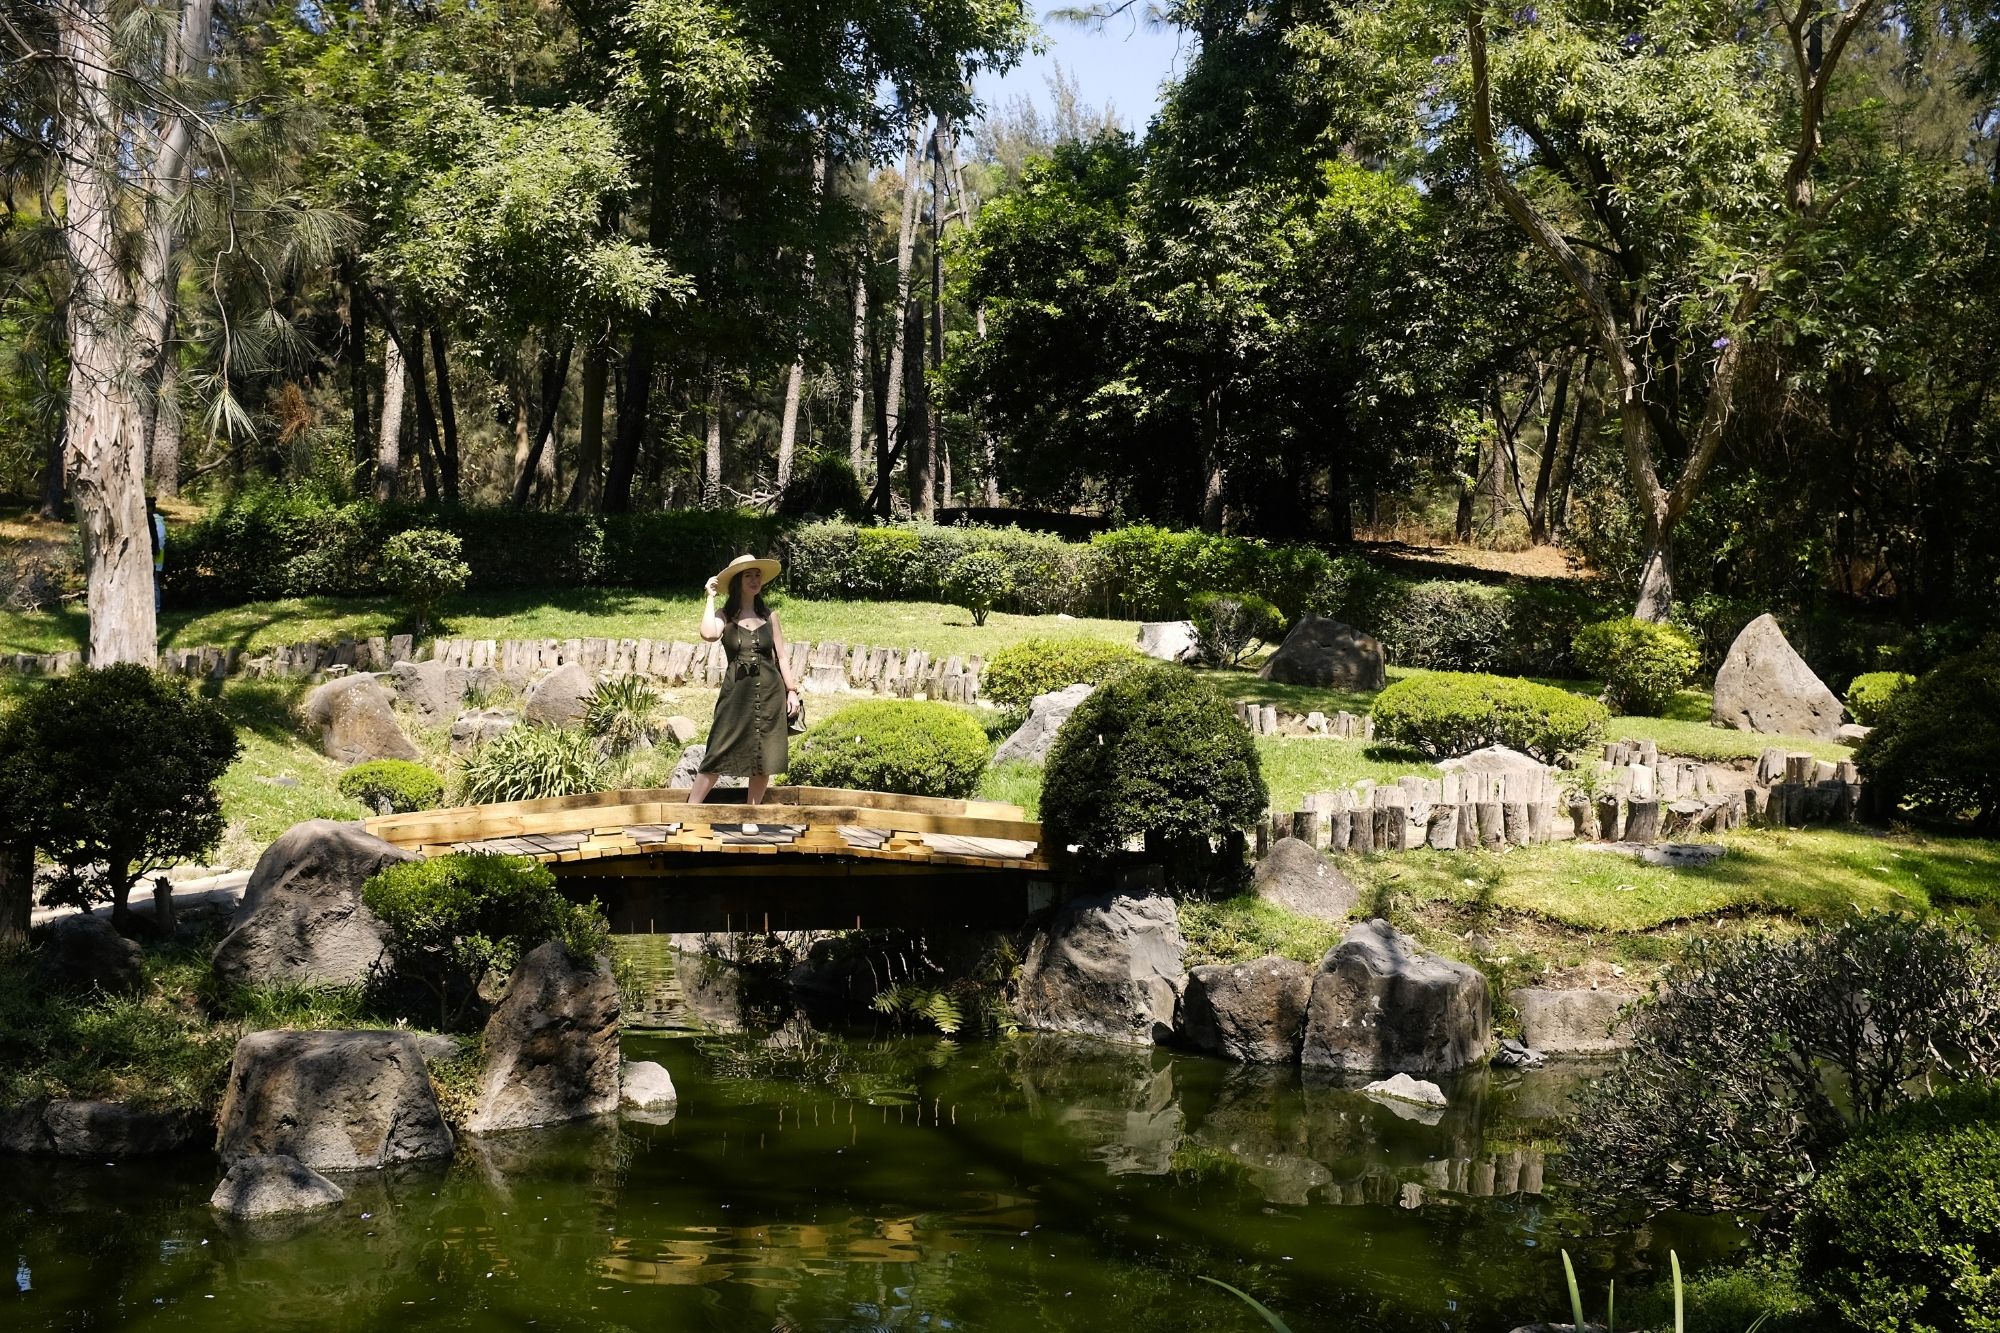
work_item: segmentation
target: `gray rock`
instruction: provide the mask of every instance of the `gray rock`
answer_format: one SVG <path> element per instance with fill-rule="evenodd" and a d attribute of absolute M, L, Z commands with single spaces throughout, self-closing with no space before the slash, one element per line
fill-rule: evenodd
<path fill-rule="evenodd" d="M 393 1031 L 266 1031 L 248 1033 L 236 1047 L 219 1117 L 218 1153 L 228 1165 L 248 1156 L 285 1155 L 317 1170 L 366 1170 L 410 1160 L 451 1156 L 454 1142 L 436 1103 L 421 1043 L 412 1033 Z"/>
<path fill-rule="evenodd" d="M 362 673 L 333 679 L 315 688 L 306 698 L 301 709 L 308 724 L 318 733 L 322 752 L 340 764 L 349 765 L 377 759 L 419 760 L 420 754 L 396 721 L 392 697 L 373 674 Z"/>
<path fill-rule="evenodd" d="M 35 969 L 37 982 L 46 988 L 69 991 L 99 990 L 112 994 L 132 994 L 143 987 L 142 950 L 138 944 L 121 936 L 106 918 L 85 912 L 58 918 L 48 928 L 47 937 L 36 954 Z"/>
<path fill-rule="evenodd" d="M 1501 1038 L 1492 1057 L 1492 1065 L 1500 1068 L 1535 1069 L 1543 1067 L 1547 1063 L 1545 1055 L 1512 1038 Z"/>
<path fill-rule="evenodd" d="M 600 956 L 582 965 L 572 960 L 562 942 L 551 939 L 528 953 L 516 968 L 486 1027 L 484 1068 L 476 1107 L 465 1127 L 472 1133 L 482 1134 L 563 1122 L 616 1111 L 619 1104 L 619 995 L 608 958 Z"/>
<path fill-rule="evenodd" d="M 519 723 L 519 714 L 513 710 L 495 709 L 478 709 L 462 713 L 452 723 L 450 735 L 450 748 L 454 754 L 464 754 L 513 729 Z"/>
<path fill-rule="evenodd" d="M 691 786 L 705 757 L 706 747 L 702 744 L 689 744 L 683 751 L 668 780 L 668 788 L 686 788 Z"/>
<path fill-rule="evenodd" d="M 1262 678 L 1282 683 L 1378 690 L 1386 683 L 1386 660 L 1380 643 L 1373 637 L 1329 617 L 1306 614 L 1299 619 L 1258 673 Z"/>
<path fill-rule="evenodd" d="M 1071 900 L 1030 943 L 1021 977 L 1019 1008 L 1026 1026 L 1039 1030 L 1084 1035 L 1131 1043 L 1157 1042 L 1172 1036 L 1185 979 L 1184 945 L 1172 899 L 1158 893 L 1135 896 L 1115 891 Z"/>
<path fill-rule="evenodd" d="M 669 1072 L 663 1066 L 651 1061 L 624 1062 L 620 1070 L 620 1103 L 622 1107 L 644 1110 L 657 1110 L 677 1105 L 677 1093 Z"/>
<path fill-rule="evenodd" d="M 1497 744 L 1441 761 L 1438 766 L 1441 770 L 1493 774 L 1515 773 L 1539 776 L 1551 772 L 1551 766 L 1505 746 Z"/>
<path fill-rule="evenodd" d="M 567 663 L 557 668 L 530 687 L 525 698 L 523 718 L 529 723 L 565 727 L 580 725 L 584 718 L 585 704 L 595 685 L 592 675 L 578 663 Z"/>
<path fill-rule="evenodd" d="M 1327 954 L 1314 978 L 1301 1057 L 1302 1065 L 1352 1072 L 1450 1073 L 1484 1060 L 1492 1026 L 1486 979 L 1477 969 L 1428 952 L 1380 919 L 1353 925 L 1341 944 Z"/>
<path fill-rule="evenodd" d="M 290 1156 L 281 1155 L 247 1156 L 236 1161 L 212 1194 L 209 1205 L 218 1211 L 244 1219 L 302 1212 L 333 1206 L 345 1200 L 346 1192 L 337 1185 Z"/>
<path fill-rule="evenodd" d="M 32 1101 L 0 1112 L 0 1152 L 97 1160 L 115 1160 L 180 1151 L 195 1142 L 200 1130 L 199 1118 L 188 1111 L 147 1108 L 120 1102 L 58 1099 Z"/>
<path fill-rule="evenodd" d="M 360 900 L 364 881 L 385 866 L 416 859 L 416 854 L 376 838 L 355 824 L 313 819 L 292 827 L 266 850 L 253 871 L 230 931 L 212 956 L 218 975 L 231 983 L 249 985 L 297 984 L 315 986 L 350 985 L 366 979 L 385 953 L 390 932 Z"/>
<path fill-rule="evenodd" d="M 665 719 L 662 725 L 663 735 L 677 745 L 684 746 L 691 744 L 699 733 L 698 724 L 691 718 L 681 715 L 674 715 Z"/>
<path fill-rule="evenodd" d="M 1870 726 L 1853 723 L 1844 723 L 1837 729 L 1836 738 L 1839 743 L 1851 747 L 1858 747 L 1874 729 Z"/>
<path fill-rule="evenodd" d="M 1059 729 L 1078 705 L 1093 692 L 1094 686 L 1080 683 L 1037 696 L 1031 701 L 1028 719 L 997 748 L 992 760 L 994 764 L 1016 760 L 1045 763 Z"/>
<path fill-rule="evenodd" d="M 1256 867 L 1252 876 L 1252 888 L 1261 898 L 1294 913 L 1329 922 L 1347 921 L 1358 899 L 1360 890 L 1326 857 L 1302 839 L 1286 837 L 1278 840 Z"/>
<path fill-rule="evenodd" d="M 1192 621 L 1185 620 L 1161 622 L 1145 622 L 1140 624 L 1137 637 L 1137 650 L 1145 656 L 1162 660 L 1191 664 L 1198 656 L 1198 636 Z"/>
<path fill-rule="evenodd" d="M 1447 1097 L 1437 1085 L 1425 1080 L 1415 1080 L 1406 1073 L 1397 1073 L 1386 1079 L 1369 1083 L 1360 1089 L 1363 1095 L 1379 1100 L 1398 1101 L 1431 1108 L 1445 1108 L 1448 1104 Z"/>
<path fill-rule="evenodd" d="M 405 706 L 426 724 L 438 724 L 458 713 L 467 695 L 475 690 L 492 690 L 500 684 L 498 673 L 489 667 L 476 668 L 453 666 L 438 661 L 406 662 L 393 665 L 385 676 Z"/>
<path fill-rule="evenodd" d="M 1752 621 L 1736 637 L 1715 679 L 1713 719 L 1723 725 L 1756 732 L 1836 740 L 1845 717 L 1844 707 L 1791 646 L 1773 617 L 1767 613 Z"/>
<path fill-rule="evenodd" d="M 1578 1057 L 1611 1055 L 1629 1046 L 1630 1008 L 1642 997 L 1637 991 L 1615 990 L 1525 988 L 1510 992 L 1509 997 L 1521 1017 L 1523 1042 L 1542 1054 Z"/>
<path fill-rule="evenodd" d="M 1306 1005 L 1312 982 L 1312 968 L 1295 960 L 1270 955 L 1244 964 L 1198 966 L 1188 971 L 1183 1004 L 1182 1037 L 1191 1048 L 1241 1063 L 1291 1063 L 1297 1061 L 1303 1034 Z"/>

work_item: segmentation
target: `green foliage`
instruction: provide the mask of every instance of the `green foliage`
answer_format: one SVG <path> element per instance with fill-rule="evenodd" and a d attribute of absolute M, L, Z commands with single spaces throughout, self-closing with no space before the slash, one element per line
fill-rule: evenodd
<path fill-rule="evenodd" d="M 1108 603 L 1140 619 L 1170 619 L 1188 617 L 1198 594 L 1252 587 L 1270 589 L 1272 601 L 1290 617 L 1307 610 L 1325 610 L 1317 601 L 1334 575 L 1334 563 L 1315 547 L 1273 545 L 1237 536 L 1136 525 L 1096 535 L 1090 543 L 1098 558 L 1097 578 L 1102 582 Z"/>
<path fill-rule="evenodd" d="M 456 535 L 432 529 L 409 529 L 393 535 L 383 545 L 380 564 L 383 579 L 411 608 L 415 634 L 428 634 L 438 607 L 447 597 L 463 589 L 471 568 L 461 559 L 463 543 Z"/>
<path fill-rule="evenodd" d="M 1205 681 L 1187 669 L 1167 663 L 1146 663 L 1108 679 L 1081 703 L 1059 730 L 1045 768 L 1042 813 L 1049 843 L 1058 848 L 1076 844 L 1087 858 L 1117 854 L 1131 840 L 1144 837 L 1155 851 L 1205 849 L 1210 841 L 1251 824 L 1265 809 L 1267 793 L 1255 745 L 1227 703 Z"/>
<path fill-rule="evenodd" d="M 1098 640 L 1030 638 L 999 651 L 986 663 L 982 679 L 983 696 L 1004 708 L 1025 708 L 1034 697 L 1078 683 L 1098 685 L 1115 674 L 1146 660 L 1135 649 Z"/>
<path fill-rule="evenodd" d="M 1005 592 L 996 595 L 989 609 L 1032 613 L 1081 612 L 1093 605 L 1095 555 L 1092 547 L 1047 534 L 978 526 L 872 528 L 831 521 L 804 524 L 784 534 L 781 551 L 788 588 L 801 597 L 949 600 L 950 572 L 965 557 L 990 553 L 1005 563 Z"/>
<path fill-rule="evenodd" d="M 1893 698 L 1917 679 L 1913 674 L 1893 671 L 1877 671 L 1856 675 L 1849 684 L 1844 698 L 1849 711 L 1858 724 L 1873 726 L 1883 718 Z"/>
<path fill-rule="evenodd" d="M 796 461 L 792 480 L 779 500 L 778 514 L 786 519 L 844 519 L 852 521 L 863 516 L 866 498 L 846 454 L 833 450 L 817 450 L 802 454 Z"/>
<path fill-rule="evenodd" d="M 1925 1081 L 2000 1075 L 2000 951 L 1966 928 L 1890 915 L 1866 915 L 1790 936 L 1694 937 L 1654 998 L 1640 1006 L 1633 1021 L 1632 1044 L 1609 1073 L 1581 1094 L 1565 1146 L 1571 1179 L 1592 1202 L 1701 1210 L 1772 1209 L 1783 1216 L 1802 1203 L 1816 1168 L 1860 1127 L 1918 1096 Z"/>
<path fill-rule="evenodd" d="M 149 869 L 198 858 L 216 846 L 224 827 L 217 785 L 240 751 L 234 728 L 219 706 L 194 694 L 186 684 L 127 663 L 59 676 L 28 696 L 0 721 L 0 822 L 9 841 L 30 843 L 57 865 L 60 874 L 44 901 L 85 904 L 108 897 L 121 913 L 134 879 Z"/>
<path fill-rule="evenodd" d="M 652 744 L 662 729 L 660 692 L 645 678 L 634 674 L 600 681 L 584 702 L 584 730 L 599 741 L 606 754 L 617 755 Z"/>
<path fill-rule="evenodd" d="M 1975 830 L 2000 831 L 2000 649 L 2000 641 L 1990 641 L 1985 648 L 1950 659 L 1894 694 L 1855 756 L 1863 774 L 1889 809 L 1905 809 L 1933 818 L 1970 821 Z"/>
<path fill-rule="evenodd" d="M 790 781 L 800 784 L 955 798 L 970 797 L 977 788 L 989 753 L 985 731 L 969 713 L 952 705 L 927 702 L 877 701 L 857 704 L 813 726 L 793 744 L 788 771 Z"/>
<path fill-rule="evenodd" d="M 389 927 L 391 955 L 396 976 L 421 984 L 438 1001 L 440 1029 L 449 1031 L 461 1024 L 488 973 L 507 974 L 525 953 L 551 939 L 560 940 L 573 958 L 586 959 L 609 950 L 609 929 L 597 904 L 576 905 L 563 898 L 549 869 L 527 858 L 455 853 L 391 866 L 373 876 L 363 885 L 363 903 Z"/>
<path fill-rule="evenodd" d="M 607 786 L 607 777 L 593 739 L 585 732 L 522 724 L 500 734 L 467 756 L 459 776 L 458 799 L 465 804 L 489 804 L 580 794 L 600 790 Z"/>
<path fill-rule="evenodd" d="M 1610 716 L 1603 705 L 1561 689 L 1524 680 L 1476 674 L 1440 672 L 1395 682 L 1377 696 L 1373 708 L 1378 735 L 1410 746 L 1433 758 L 1446 758 L 1496 743 L 1551 761 L 1599 742 Z"/>
<path fill-rule="evenodd" d="M 383 759 L 363 762 L 346 769 L 337 780 L 337 790 L 378 813 L 402 813 L 435 808 L 443 802 L 444 784 L 434 771 L 422 764 L 398 759 Z"/>
<path fill-rule="evenodd" d="M 1675 626 L 1624 617 L 1593 623 L 1576 632 L 1572 646 L 1576 662 L 1586 673 L 1606 681 L 1609 704 L 1624 715 L 1660 716 L 1699 666 L 1700 654 L 1691 637 Z"/>
<path fill-rule="evenodd" d="M 2000 1326 L 2000 1084 L 1988 1082 L 1959 1086 L 1902 1107 L 1871 1124 L 1844 1145 L 1811 1185 L 1794 1234 L 1796 1253 L 1807 1290 L 1847 1328 L 1875 1333 L 1980 1333 Z"/>
<path fill-rule="evenodd" d="M 1004 557 L 996 551 L 983 550 L 969 553 L 958 558 L 947 571 L 944 590 L 948 601 L 965 609 L 972 615 L 975 625 L 984 625 L 995 604 L 1012 599 L 1014 592 L 1010 567 Z"/>
<path fill-rule="evenodd" d="M 1260 644 L 1276 644 L 1284 635 L 1288 624 L 1285 615 L 1265 599 L 1250 593 L 1201 593 L 1190 599 L 1189 617 L 1196 630 L 1198 649 L 1204 664 L 1215 667 L 1235 667 Z"/>

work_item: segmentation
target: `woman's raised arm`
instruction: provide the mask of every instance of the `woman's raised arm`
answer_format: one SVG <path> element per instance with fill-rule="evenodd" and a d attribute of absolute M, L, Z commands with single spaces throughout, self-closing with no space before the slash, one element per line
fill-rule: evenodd
<path fill-rule="evenodd" d="M 718 593 L 717 581 L 715 577 L 710 577 L 705 584 L 706 603 L 698 628 L 699 636 L 706 641 L 716 641 L 720 638 L 726 626 L 724 621 L 717 612 L 715 604 Z"/>

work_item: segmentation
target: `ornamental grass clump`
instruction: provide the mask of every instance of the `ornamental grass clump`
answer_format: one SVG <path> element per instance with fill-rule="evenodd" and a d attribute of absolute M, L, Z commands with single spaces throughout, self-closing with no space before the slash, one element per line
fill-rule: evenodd
<path fill-rule="evenodd" d="M 616 756 L 633 750 L 650 748 L 663 730 L 661 694 L 649 681 L 639 675 L 626 675 L 601 681 L 584 700 L 584 730 L 597 740 L 602 751 L 608 756 Z"/>
<path fill-rule="evenodd" d="M 1255 745 L 1227 702 L 1197 674 L 1170 663 L 1149 663 L 1113 676 L 1076 707 L 1058 733 L 1046 764 L 1041 810 L 1049 844 L 1056 847 L 1075 845 L 1086 858 L 1110 857 L 1138 838 L 1157 854 L 1205 853 L 1211 841 L 1252 824 L 1264 810 L 1268 797 Z"/>
<path fill-rule="evenodd" d="M 1610 715 L 1603 704 L 1558 688 L 1520 679 L 1479 674 L 1436 672 L 1397 681 L 1377 696 L 1372 710 L 1379 736 L 1414 748 L 1432 759 L 1446 759 L 1497 743 L 1549 762 L 1600 742 Z"/>
<path fill-rule="evenodd" d="M 1592 623 L 1577 631 L 1572 640 L 1572 653 L 1581 670 L 1606 682 L 1606 701 L 1625 715 L 1658 716 L 1664 713 L 1678 691 L 1686 685 L 1700 664 L 1700 651 L 1692 638 L 1676 626 L 1624 617 Z"/>
<path fill-rule="evenodd" d="M 989 752 L 986 731 L 969 713 L 952 705 L 928 702 L 877 701 L 855 705 L 813 726 L 792 745 L 787 778 L 795 784 L 900 793 L 910 795 L 957 798 L 970 797 L 977 789 Z"/>
<path fill-rule="evenodd" d="M 604 789 L 609 781 L 594 739 L 584 732 L 530 725 L 511 728 L 474 750 L 466 758 L 458 780 L 458 798 L 463 805 L 521 801 L 580 794 Z"/>

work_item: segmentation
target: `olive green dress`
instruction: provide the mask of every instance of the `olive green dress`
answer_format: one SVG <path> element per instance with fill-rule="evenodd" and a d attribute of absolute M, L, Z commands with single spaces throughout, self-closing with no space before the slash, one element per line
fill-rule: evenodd
<path fill-rule="evenodd" d="M 735 776 L 774 776 L 785 770 L 788 759 L 785 682 L 777 662 L 772 624 L 768 619 L 752 631 L 733 621 L 725 627 L 721 639 L 728 659 L 700 772 Z"/>

